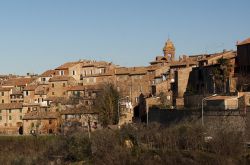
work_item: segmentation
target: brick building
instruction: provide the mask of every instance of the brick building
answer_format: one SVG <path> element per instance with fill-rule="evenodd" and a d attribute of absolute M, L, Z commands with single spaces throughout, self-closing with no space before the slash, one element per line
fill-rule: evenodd
<path fill-rule="evenodd" d="M 22 103 L 3 103 L 5 104 L 0 104 L 0 134 L 17 134 L 19 133 L 19 129 L 23 124 L 23 117 L 26 113 L 22 108 Z"/>
<path fill-rule="evenodd" d="M 236 76 L 238 80 L 237 86 L 238 90 L 243 91 L 249 91 L 250 89 L 250 80 L 249 76 L 250 72 L 250 38 L 247 39 L 243 41 L 237 43 L 237 54 L 235 72 L 236 72 Z"/>

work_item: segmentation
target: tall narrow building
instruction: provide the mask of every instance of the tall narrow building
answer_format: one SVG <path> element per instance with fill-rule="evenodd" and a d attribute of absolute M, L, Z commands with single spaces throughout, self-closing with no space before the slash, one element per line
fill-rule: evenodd
<path fill-rule="evenodd" d="M 164 48 L 163 49 L 164 56 L 167 60 L 167 62 L 169 62 L 174 61 L 175 57 L 175 47 L 173 43 L 169 38 L 165 44 Z"/>

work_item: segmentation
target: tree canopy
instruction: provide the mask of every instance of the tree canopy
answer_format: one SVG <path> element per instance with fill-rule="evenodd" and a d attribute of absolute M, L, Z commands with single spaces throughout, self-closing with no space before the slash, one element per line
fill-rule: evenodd
<path fill-rule="evenodd" d="M 119 120 L 118 121 L 119 115 L 118 108 L 118 104 L 120 95 L 118 91 L 116 89 L 113 84 L 106 84 L 103 86 L 103 90 L 99 93 L 98 94 L 96 99 L 94 108 L 99 112 L 99 120 L 103 126 L 104 127 L 108 126 L 110 124 L 117 124 Z"/>

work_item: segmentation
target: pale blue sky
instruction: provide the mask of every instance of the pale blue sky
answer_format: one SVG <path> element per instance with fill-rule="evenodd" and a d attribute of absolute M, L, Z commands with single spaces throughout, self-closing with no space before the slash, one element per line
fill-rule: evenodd
<path fill-rule="evenodd" d="M 145 0 L 33 0 L 0 0 L 0 74 L 14 73 L 19 74 L 25 74 L 28 72 L 40 73 L 48 69 L 51 69 L 67 61 L 75 61 L 81 59 L 90 59 L 103 60 L 126 66 L 137 66 L 146 65 L 158 55 L 162 55 L 162 48 L 169 35 L 176 47 L 177 56 L 184 54 L 193 54 L 218 52 L 224 49 L 235 49 L 235 44 L 237 40 L 243 40 L 250 37 L 250 0 L 244 0 Z"/>

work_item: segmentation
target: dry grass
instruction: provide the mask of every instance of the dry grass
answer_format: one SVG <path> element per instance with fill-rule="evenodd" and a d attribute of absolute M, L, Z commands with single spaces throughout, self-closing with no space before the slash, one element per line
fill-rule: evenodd
<path fill-rule="evenodd" d="M 133 164 L 137 165 L 166 164 L 203 164 L 207 165 L 226 164 L 248 164 L 247 160 L 249 156 L 246 151 L 242 143 L 243 137 L 241 132 L 231 131 L 223 129 L 213 134 L 213 139 L 207 143 L 204 139 L 209 133 L 205 129 L 194 123 L 183 123 L 173 126 L 163 126 L 156 124 L 152 124 L 148 126 L 144 125 L 130 125 L 123 127 L 119 130 L 110 130 L 108 129 L 100 130 L 91 134 L 91 141 L 86 133 L 77 133 L 66 136 L 41 136 L 37 137 L 29 136 L 5 137 L 0 137 L 0 162 L 3 164 L 47 164 L 52 161 L 59 161 L 60 164 L 67 164 L 75 162 L 80 162 L 86 164 L 93 164 L 122 165 Z M 129 146 L 124 141 L 130 141 Z"/>

